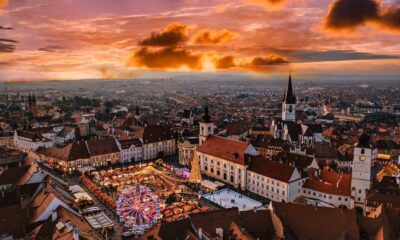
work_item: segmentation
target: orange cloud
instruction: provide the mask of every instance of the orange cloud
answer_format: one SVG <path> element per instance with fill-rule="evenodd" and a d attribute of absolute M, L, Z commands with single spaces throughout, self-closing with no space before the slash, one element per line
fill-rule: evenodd
<path fill-rule="evenodd" d="M 178 22 L 175 22 L 170 24 L 160 32 L 154 32 L 147 38 L 139 42 L 140 45 L 145 46 L 176 46 L 181 43 L 185 41 L 187 39 L 189 27 L 188 26 Z"/>
<path fill-rule="evenodd" d="M 236 59 L 232 56 L 224 56 L 226 57 L 219 58 L 214 60 L 214 64 L 216 69 L 228 69 L 234 67 L 236 67 L 235 60 Z"/>
<path fill-rule="evenodd" d="M 234 33 L 226 29 L 221 29 L 223 30 L 217 31 L 208 29 L 204 29 L 200 31 L 194 36 L 194 41 L 195 43 L 204 44 L 220 44 L 225 43 L 231 40 L 235 37 Z"/>
<path fill-rule="evenodd" d="M 251 66 L 258 66 L 273 65 L 277 65 L 289 63 L 289 61 L 283 57 L 273 54 L 271 54 L 266 57 L 257 57 L 253 58 L 249 64 Z"/>
<path fill-rule="evenodd" d="M 286 1 L 287 0 L 244 0 L 248 3 L 255 5 L 263 6 L 267 7 L 274 6 L 278 5 Z"/>
<path fill-rule="evenodd" d="M 151 50 L 147 48 L 142 48 L 134 53 L 129 60 L 128 65 L 138 67 L 143 67 L 151 69 L 164 70 L 178 70 L 182 69 L 199 70 L 203 69 L 202 59 L 202 55 L 193 53 L 192 51 L 179 48 L 169 47 L 161 49 Z"/>
<path fill-rule="evenodd" d="M 6 7 L 8 5 L 9 1 L 10 0 L 0 0 L 0 8 Z"/>

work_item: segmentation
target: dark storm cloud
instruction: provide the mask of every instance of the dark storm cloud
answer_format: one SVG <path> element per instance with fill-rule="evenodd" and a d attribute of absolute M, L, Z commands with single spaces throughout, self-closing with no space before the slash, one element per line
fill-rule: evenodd
<path fill-rule="evenodd" d="M 327 15 L 325 18 L 325 28 L 332 30 L 340 30 L 345 29 L 350 30 L 370 22 L 376 23 L 382 27 L 387 29 L 400 30 L 400 8 L 396 6 L 383 7 L 381 2 L 374 0 L 334 0 L 331 4 Z"/>
<path fill-rule="evenodd" d="M 390 29 L 399 30 L 400 30 L 400 8 L 389 8 L 382 10 L 382 12 L 380 17 L 380 21 L 382 25 Z"/>
<path fill-rule="evenodd" d="M 365 23 L 369 20 L 377 19 L 379 6 L 377 2 L 373 0 L 335 0 L 330 6 L 330 8 L 325 20 L 326 20 L 325 25 L 328 29 L 351 29 L 356 27 Z"/>

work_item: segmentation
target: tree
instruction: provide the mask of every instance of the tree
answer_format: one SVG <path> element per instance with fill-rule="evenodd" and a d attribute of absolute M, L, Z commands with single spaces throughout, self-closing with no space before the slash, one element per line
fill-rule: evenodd
<path fill-rule="evenodd" d="M 199 161 L 197 153 L 197 149 L 195 149 L 194 154 L 194 156 L 192 162 L 191 166 L 192 164 L 191 172 L 189 180 L 190 183 L 198 184 L 202 181 L 202 177 L 201 174 Z"/>

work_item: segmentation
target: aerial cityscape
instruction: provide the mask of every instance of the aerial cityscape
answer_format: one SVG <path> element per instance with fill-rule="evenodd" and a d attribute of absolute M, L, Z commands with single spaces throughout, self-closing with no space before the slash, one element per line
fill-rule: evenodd
<path fill-rule="evenodd" d="M 99 240 L 117 239 L 176 240 L 269 240 L 288 239 L 333 240 L 400 239 L 400 2 L 396 0 L 139 0 L 56 0 L 0 0 L 0 240 L 26 239 Z"/>

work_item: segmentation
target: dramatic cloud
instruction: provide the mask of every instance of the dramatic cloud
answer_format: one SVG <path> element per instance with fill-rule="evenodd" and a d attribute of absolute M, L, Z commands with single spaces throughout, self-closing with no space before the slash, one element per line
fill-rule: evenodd
<path fill-rule="evenodd" d="M 232 56 L 224 56 L 226 57 L 219 58 L 214 61 L 215 67 L 217 69 L 228 69 L 236 66 L 234 61 L 235 61 L 234 57 Z"/>
<path fill-rule="evenodd" d="M 378 17 L 378 12 L 379 4 L 374 0 L 335 0 L 330 6 L 328 14 L 325 19 L 325 24 L 326 28 L 338 30 L 339 29 L 353 29 L 356 27 L 366 23 L 367 21 L 377 19 Z"/>
<path fill-rule="evenodd" d="M 385 28 L 396 30 L 400 30 L 400 8 L 392 7 L 382 7 L 382 2 L 375 0 L 335 0 L 330 6 L 328 14 L 325 18 L 325 28 L 333 30 L 352 30 L 357 27 L 365 24 L 369 22 L 376 23 Z"/>
<path fill-rule="evenodd" d="M 150 69 L 167 70 L 192 69 L 190 70 L 201 70 L 203 66 L 202 63 L 202 57 L 200 54 L 196 54 L 188 50 L 183 49 L 179 48 L 169 47 L 167 48 L 158 49 L 154 50 L 150 50 L 147 48 L 143 48 L 134 53 L 130 59 L 128 65 L 132 66 L 141 67 L 145 67 Z"/>
<path fill-rule="evenodd" d="M 158 33 L 157 32 L 153 32 L 150 37 L 147 38 L 139 42 L 140 45 L 145 46 L 176 46 L 181 43 L 185 41 L 187 39 L 189 27 L 188 26 L 181 23 L 175 22 L 167 26 L 165 29 Z"/>
<path fill-rule="evenodd" d="M 400 31 L 400 8 L 388 8 L 381 11 L 380 21 L 381 25 L 387 28 L 395 30 Z"/>
<path fill-rule="evenodd" d="M 194 41 L 195 43 L 204 44 L 220 44 L 225 43 L 231 40 L 235 37 L 235 34 L 226 29 L 221 29 L 223 30 L 217 31 L 208 29 L 204 29 L 200 31 L 194 36 Z"/>
<path fill-rule="evenodd" d="M 258 66 L 273 65 L 277 65 L 289 63 L 289 61 L 282 57 L 274 54 L 272 54 L 265 57 L 257 57 L 253 58 L 249 64 L 249 65 L 254 66 Z"/>

